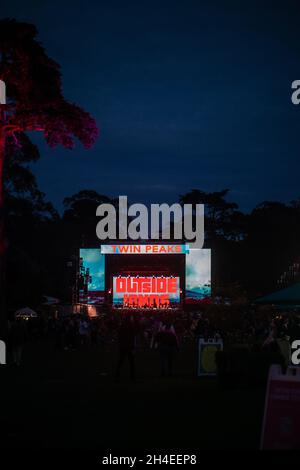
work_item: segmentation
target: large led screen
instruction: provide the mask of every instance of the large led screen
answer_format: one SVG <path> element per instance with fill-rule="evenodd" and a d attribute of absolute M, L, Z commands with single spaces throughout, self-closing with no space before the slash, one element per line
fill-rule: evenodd
<path fill-rule="evenodd" d="M 202 302 L 210 298 L 211 294 L 211 249 L 190 249 L 188 254 L 186 256 L 186 303 L 193 303 Z"/>
<path fill-rule="evenodd" d="M 100 249 L 80 249 L 80 276 L 79 301 L 86 303 L 93 304 L 101 303 L 104 301 L 105 291 L 105 255 L 101 254 Z"/>
<path fill-rule="evenodd" d="M 167 276 L 115 276 L 113 279 L 113 303 L 115 307 L 134 308 L 166 308 L 178 306 L 180 302 L 180 282 L 179 277 Z"/>

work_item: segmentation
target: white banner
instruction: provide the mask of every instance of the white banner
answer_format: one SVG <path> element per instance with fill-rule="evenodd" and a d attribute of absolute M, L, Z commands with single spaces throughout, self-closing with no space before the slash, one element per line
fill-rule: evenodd
<path fill-rule="evenodd" d="M 101 245 L 101 254 L 185 254 L 189 252 L 189 248 L 188 245 L 162 245 L 158 244 L 146 245 L 119 245 Z"/>

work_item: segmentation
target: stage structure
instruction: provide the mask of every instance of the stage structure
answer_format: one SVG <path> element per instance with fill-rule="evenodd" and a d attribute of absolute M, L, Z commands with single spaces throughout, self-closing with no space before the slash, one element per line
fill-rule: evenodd
<path fill-rule="evenodd" d="M 85 305 L 100 305 L 105 302 L 115 309 L 177 309 L 190 304 L 198 304 L 209 301 L 211 294 L 211 251 L 207 249 L 190 249 L 187 244 L 150 244 L 134 244 L 128 245 L 110 244 L 100 246 L 100 248 L 81 248 L 79 254 L 80 260 L 78 278 L 78 303 Z"/>

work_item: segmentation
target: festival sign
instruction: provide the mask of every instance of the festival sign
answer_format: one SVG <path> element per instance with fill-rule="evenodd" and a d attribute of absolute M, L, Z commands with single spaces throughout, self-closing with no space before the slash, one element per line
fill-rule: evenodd
<path fill-rule="evenodd" d="M 223 350 L 223 342 L 220 338 L 220 340 L 211 339 L 205 340 L 201 337 L 198 342 L 198 376 L 209 376 L 216 375 L 217 371 L 217 368 L 215 356 L 217 351 Z"/>
<path fill-rule="evenodd" d="M 159 277 L 131 276 L 119 276 L 117 277 L 113 277 L 113 304 L 116 306 L 121 305 L 125 307 L 142 307 L 165 308 L 169 307 L 171 303 L 179 303 L 180 297 L 179 277 L 167 277 L 163 276 Z"/>
<path fill-rule="evenodd" d="M 190 251 L 188 245 L 165 245 L 155 244 L 147 245 L 137 244 L 127 245 L 118 244 L 114 245 L 101 245 L 101 254 L 147 254 L 186 254 Z"/>
<path fill-rule="evenodd" d="M 289 367 L 286 374 L 282 374 L 280 365 L 272 365 L 269 372 L 267 387 L 263 425 L 261 441 L 261 449 L 285 450 L 300 449 L 300 369 L 297 367 Z"/>

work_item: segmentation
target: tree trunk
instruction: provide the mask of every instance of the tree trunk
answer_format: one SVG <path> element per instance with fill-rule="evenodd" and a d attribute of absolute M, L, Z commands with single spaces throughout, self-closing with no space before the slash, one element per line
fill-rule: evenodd
<path fill-rule="evenodd" d="M 4 127 L 0 127 L 0 340 L 6 338 L 7 328 L 6 304 L 5 299 L 5 266 L 6 244 L 4 229 L 4 221 L 5 217 L 4 210 L 4 176 L 3 174 L 4 170 L 5 148 L 5 132 L 3 128 Z"/>

